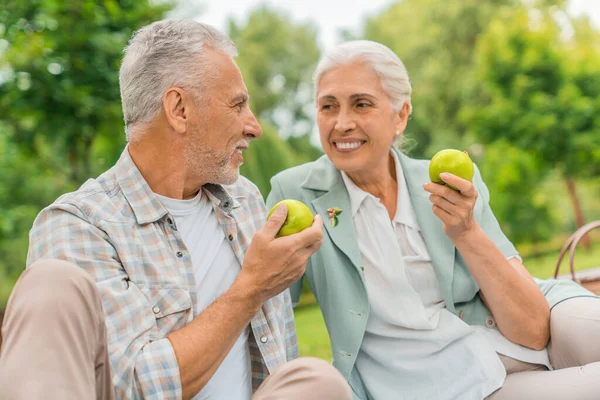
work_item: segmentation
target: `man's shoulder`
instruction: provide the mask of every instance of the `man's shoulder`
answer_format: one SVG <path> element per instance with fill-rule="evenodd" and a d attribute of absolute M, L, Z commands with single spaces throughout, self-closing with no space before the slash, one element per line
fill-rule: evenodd
<path fill-rule="evenodd" d="M 122 208 L 125 201 L 115 176 L 113 169 L 110 169 L 98 177 L 89 179 L 85 182 L 76 190 L 62 195 L 42 211 L 53 210 L 63 210 L 77 215 L 81 218 L 91 222 L 103 220 L 116 222 L 121 221 L 123 217 Z"/>

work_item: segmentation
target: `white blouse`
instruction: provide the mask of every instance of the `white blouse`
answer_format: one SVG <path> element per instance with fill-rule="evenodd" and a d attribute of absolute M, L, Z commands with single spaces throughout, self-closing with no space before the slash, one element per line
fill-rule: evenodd
<path fill-rule="evenodd" d="M 408 194 L 406 182 L 397 155 L 391 152 L 395 159 L 398 184 L 398 201 L 396 214 L 392 222 L 384 205 L 374 196 L 358 188 L 346 174 L 341 172 L 350 197 L 351 210 L 364 268 L 364 277 L 371 310 L 365 334 L 357 360 L 357 368 L 368 390 L 376 400 L 399 399 L 483 399 L 502 386 L 506 375 L 504 367 L 497 354 L 496 341 L 502 342 L 502 348 L 515 344 L 502 337 L 484 334 L 488 328 L 471 327 L 446 309 L 439 285 Z"/>

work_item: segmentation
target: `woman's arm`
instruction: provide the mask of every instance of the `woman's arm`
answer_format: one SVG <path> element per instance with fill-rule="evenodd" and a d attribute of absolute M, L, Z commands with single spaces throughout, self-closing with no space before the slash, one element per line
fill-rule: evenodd
<path fill-rule="evenodd" d="M 538 350 L 545 348 L 549 339 L 549 325 L 550 311 L 548 303 L 528 272 L 519 260 L 515 259 L 508 261 L 502 253 L 475 220 L 473 210 L 478 194 L 472 183 L 451 174 L 442 174 L 442 179 L 447 183 L 459 189 L 459 193 L 446 186 L 430 183 L 423 186 L 431 194 L 430 199 L 433 204 L 433 212 L 443 223 L 444 231 L 453 242 L 480 288 L 481 297 L 492 313 L 499 329 L 508 339 L 518 344 Z"/>

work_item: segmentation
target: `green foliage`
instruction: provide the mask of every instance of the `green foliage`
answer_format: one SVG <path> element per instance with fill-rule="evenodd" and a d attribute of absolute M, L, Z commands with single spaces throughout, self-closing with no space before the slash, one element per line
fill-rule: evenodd
<path fill-rule="evenodd" d="M 273 10 L 263 6 L 253 11 L 245 25 L 238 25 L 232 19 L 229 24 L 229 33 L 239 50 L 239 55 L 236 60 L 241 70 L 250 95 L 250 106 L 259 119 L 264 132 L 262 137 L 251 145 L 244 155 L 245 163 L 241 169 L 241 173 L 255 183 L 266 198 L 270 190 L 270 177 L 287 168 L 316 159 L 322 154 L 319 150 L 310 144 L 308 135 L 312 129 L 312 92 L 311 75 L 319 57 L 319 53 L 314 26 L 306 24 L 294 24 L 288 15 L 280 11 Z"/>
<path fill-rule="evenodd" d="M 45 154 L 37 160 L 33 160 L 22 153 L 12 141 L 6 129 L 0 126 L 0 211 L 0 268 L 5 276 L 16 277 L 24 266 L 28 243 L 27 234 L 37 213 L 44 207 L 51 203 L 62 192 L 73 188 L 66 179 L 62 169 L 51 168 L 45 161 L 49 156 Z"/>
<path fill-rule="evenodd" d="M 407 128 L 407 133 L 416 140 L 416 146 L 410 154 L 417 157 L 430 157 L 440 149 L 467 147 L 464 137 L 466 130 L 465 124 L 458 118 L 458 114 L 467 98 L 467 89 L 473 78 L 473 69 L 475 45 L 488 24 L 500 10 L 518 4 L 517 0 L 471 0 L 457 1 L 435 0 L 406 0 L 395 3 L 387 10 L 367 21 L 364 32 L 364 38 L 384 43 L 397 54 L 407 67 L 413 88 L 413 114 Z"/>
<path fill-rule="evenodd" d="M 522 191 L 529 192 L 530 202 L 517 200 L 514 207 L 499 208 L 499 215 L 516 237 L 538 240 L 544 238 L 539 234 L 553 226 L 545 205 L 540 204 L 539 182 L 554 169 L 567 186 L 571 199 L 577 226 L 584 225 L 585 219 L 578 194 L 575 188 L 575 179 L 596 176 L 600 170 L 600 54 L 594 43 L 598 44 L 599 34 L 594 34 L 584 21 L 577 21 L 573 36 L 565 36 L 564 20 L 559 20 L 560 13 L 523 8 L 500 14 L 493 22 L 478 43 L 475 73 L 476 83 L 472 88 L 470 99 L 461 112 L 461 116 L 471 135 L 486 144 L 510 143 L 512 148 L 520 151 L 510 153 L 512 168 L 519 166 L 526 167 L 534 157 L 538 168 L 524 168 L 536 174 L 507 187 L 500 187 L 502 195 L 516 200 Z M 488 163 L 496 175 L 500 172 L 499 166 L 507 166 L 499 159 Z"/>
<path fill-rule="evenodd" d="M 2 39 L 6 40 L 8 47 L 3 55 L 4 63 L 9 69 L 5 71 L 9 79 L 0 86 L 0 115 L 14 133 L 14 140 L 26 154 L 37 157 L 46 147 L 68 162 L 70 179 L 79 183 L 99 171 L 91 156 L 93 147 L 98 137 L 108 138 L 114 147 L 122 147 L 124 142 L 119 98 L 118 71 L 123 49 L 135 29 L 160 18 L 170 8 L 170 4 L 157 5 L 149 0 L 124 1 L 108 0 L 99 1 L 91 0 L 67 1 L 39 0 L 33 1 L 7 0 L 0 11 L 0 22 L 3 27 Z"/>
<path fill-rule="evenodd" d="M 119 99 L 118 70 L 124 46 L 135 29 L 162 17 L 172 4 L 148 1 L 84 0 L 73 1 L 39 0 L 22 1 L 6 0 L 0 10 L 0 211 L 0 280 L 14 281 L 24 267 L 28 245 L 28 232 L 36 215 L 63 193 L 74 190 L 85 180 L 97 174 L 114 163 L 124 144 L 123 125 Z M 5 302 L 7 291 L 5 282 L 0 282 L 0 304 Z"/>
<path fill-rule="evenodd" d="M 539 160 L 531 154 L 519 149 L 505 141 L 501 141 L 494 146 L 488 146 L 483 157 L 483 162 L 479 165 L 484 179 L 491 193 L 490 204 L 499 220 L 505 234 L 515 243 L 535 243 L 552 238 L 555 224 L 551 210 L 552 194 L 543 192 L 538 189 L 540 179 L 544 174 L 541 169 Z"/>
<path fill-rule="evenodd" d="M 292 22 L 290 17 L 283 12 L 263 6 L 253 11 L 244 26 L 236 24 L 232 19 L 229 23 L 229 35 L 237 46 L 240 54 L 237 59 L 250 95 L 250 106 L 260 120 L 276 126 L 283 137 L 307 135 L 312 129 L 312 89 L 311 76 L 319 57 L 315 28 L 309 24 L 297 24 Z"/>
<path fill-rule="evenodd" d="M 477 74 L 479 83 L 472 96 L 473 102 L 464 110 L 463 115 L 473 133 L 486 143 L 492 143 L 500 139 L 509 141 L 516 147 L 539 157 L 546 169 L 558 168 L 564 176 L 581 177 L 595 175 L 598 171 L 600 139 L 600 60 L 598 52 L 580 47 L 575 38 L 572 42 L 564 42 L 559 35 L 561 31 L 550 15 L 544 14 L 534 17 L 526 10 L 520 13 L 512 13 L 493 22 L 478 47 Z"/>
<path fill-rule="evenodd" d="M 268 194 L 270 190 L 270 178 L 275 174 L 298 163 L 296 155 L 286 141 L 280 138 L 274 128 L 269 123 L 262 123 L 263 133 L 262 137 L 256 141 L 251 143 L 249 148 L 244 154 L 244 163 L 241 168 L 241 174 L 256 184 L 265 198 Z"/>

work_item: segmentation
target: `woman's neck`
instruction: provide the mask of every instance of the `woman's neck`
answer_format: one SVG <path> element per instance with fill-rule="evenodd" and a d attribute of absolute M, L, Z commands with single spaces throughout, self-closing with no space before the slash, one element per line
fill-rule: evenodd
<path fill-rule="evenodd" d="M 385 206 L 391 219 L 395 216 L 397 201 L 398 190 L 395 163 L 394 157 L 390 154 L 387 162 L 383 163 L 377 168 L 367 171 L 358 171 L 347 173 L 348 177 L 362 190 L 380 199 L 381 203 Z"/>

